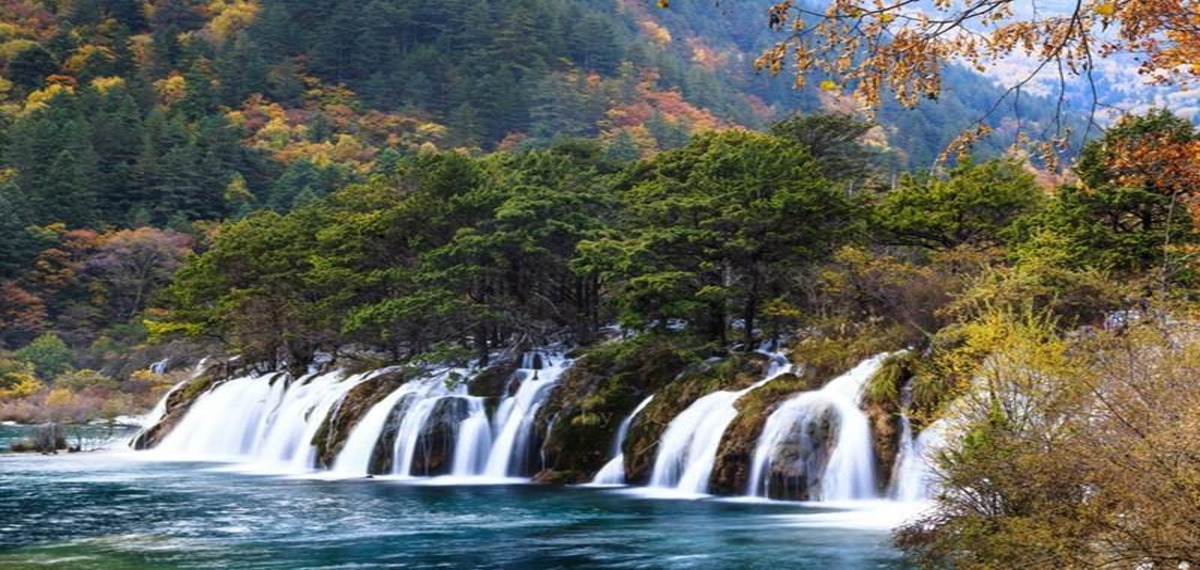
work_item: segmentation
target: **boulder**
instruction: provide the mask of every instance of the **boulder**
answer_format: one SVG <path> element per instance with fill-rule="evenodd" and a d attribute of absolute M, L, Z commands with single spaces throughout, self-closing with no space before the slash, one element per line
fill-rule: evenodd
<path fill-rule="evenodd" d="M 331 468 L 337 456 L 341 451 L 353 429 L 372 407 L 408 381 L 412 376 L 412 371 L 408 369 L 395 369 L 375 376 L 351 389 L 333 409 L 318 430 L 312 442 L 317 448 L 317 466 L 326 469 Z"/>

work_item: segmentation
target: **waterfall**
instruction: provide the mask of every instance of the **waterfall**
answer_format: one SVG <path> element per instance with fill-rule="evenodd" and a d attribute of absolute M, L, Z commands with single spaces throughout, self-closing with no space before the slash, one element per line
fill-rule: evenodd
<path fill-rule="evenodd" d="M 681 492 L 704 494 L 707 490 L 710 477 L 723 434 L 728 426 L 736 417 L 738 412 L 734 404 L 739 398 L 791 369 L 785 357 L 771 353 L 771 365 L 765 378 L 749 387 L 739 391 L 719 391 L 701 397 L 671 421 L 661 439 L 650 482 L 650 487 L 671 488 Z"/>
<path fill-rule="evenodd" d="M 150 411 L 135 422 L 142 427 L 135 436 L 129 440 L 130 447 L 150 428 L 165 418 L 167 411 L 167 404 L 171 396 L 182 387 L 201 375 L 209 358 L 207 356 L 200 359 L 189 376 L 171 387 L 158 401 Z M 149 370 L 159 374 L 163 373 L 156 370 L 161 365 L 165 367 L 167 360 L 164 359 L 151 365 Z"/>
<path fill-rule="evenodd" d="M 161 375 L 166 373 L 169 362 L 169 357 L 152 363 L 148 368 L 150 372 Z"/>
<path fill-rule="evenodd" d="M 368 473 L 377 442 L 381 436 L 387 421 L 400 401 L 414 392 L 411 388 L 411 384 L 405 384 L 372 407 L 353 429 L 347 439 L 341 451 L 334 461 L 332 470 L 336 472 L 355 475 L 364 475 Z"/>
<path fill-rule="evenodd" d="M 809 497 L 818 500 L 847 500 L 875 497 L 874 455 L 869 420 L 860 407 L 861 394 L 866 383 L 879 369 L 886 355 L 878 355 L 865 361 L 820 389 L 803 393 L 786 401 L 768 417 L 754 453 L 748 492 L 750 496 L 772 496 L 771 482 L 778 475 L 786 485 L 790 479 L 802 478 Z"/>
<path fill-rule="evenodd" d="M 938 420 L 925 427 L 917 437 L 913 437 L 910 421 L 906 412 L 902 417 L 902 435 L 893 475 L 893 483 L 890 495 L 892 499 L 904 502 L 913 502 L 930 500 L 934 497 L 937 485 L 935 475 L 931 466 L 934 460 L 931 455 L 942 447 L 946 420 Z"/>
<path fill-rule="evenodd" d="M 155 450 L 163 454 L 186 453 L 191 457 L 224 460 L 255 461 L 301 469 L 311 469 L 314 451 L 311 441 L 330 410 L 351 389 L 374 374 L 382 371 L 343 378 L 340 373 L 305 376 L 294 380 L 282 373 L 266 377 L 246 376 L 224 382 L 197 398 L 178 425 L 165 438 Z"/>
<path fill-rule="evenodd" d="M 138 434 L 131 440 L 131 444 L 147 429 L 151 427 L 160 421 L 166 416 L 168 400 L 175 392 L 191 380 L 182 380 L 170 388 L 158 401 L 152 410 L 140 419 L 138 423 L 143 427 Z"/>
<path fill-rule="evenodd" d="M 538 412 L 571 362 L 559 356 L 541 352 L 532 352 L 523 356 L 521 365 L 513 377 L 520 380 L 515 392 L 500 402 L 493 420 L 489 422 L 482 398 L 469 396 L 466 387 L 469 381 L 455 382 L 453 378 L 469 378 L 471 371 L 464 369 L 444 369 L 406 383 L 373 406 L 354 428 L 334 464 L 334 471 L 350 474 L 367 474 L 378 444 L 392 434 L 392 474 L 404 477 L 429 475 L 429 463 L 436 458 L 439 471 L 457 477 L 505 478 L 522 475 L 530 459 L 534 424 Z"/>
<path fill-rule="evenodd" d="M 540 351 L 526 354 L 512 380 L 515 389 L 502 400 L 490 422 L 483 398 L 470 396 L 467 387 L 473 369 L 441 368 L 405 383 L 369 408 L 350 430 L 331 470 L 344 475 L 366 475 L 373 469 L 386 469 L 386 459 L 391 458 L 391 473 L 404 477 L 443 474 L 462 477 L 506 478 L 525 475 L 537 460 L 536 417 L 571 362 L 558 352 Z M 310 471 L 316 464 L 317 449 L 313 442 L 323 424 L 353 387 L 393 368 L 343 378 L 341 373 L 311 374 L 295 379 L 283 373 L 235 378 L 219 384 L 196 398 L 179 422 L 155 449 L 160 455 L 256 463 L 271 470 L 282 468 L 287 472 Z M 160 421 L 165 414 L 165 397 L 148 421 Z"/>
<path fill-rule="evenodd" d="M 429 420 L 437 406 L 442 401 L 441 397 L 426 397 L 418 396 L 417 400 L 405 413 L 397 433 L 394 450 L 393 474 L 404 476 L 412 476 L 419 443 Z"/>
<path fill-rule="evenodd" d="M 623 445 L 630 427 L 638 414 L 653 400 L 654 396 L 652 395 L 642 401 L 620 424 L 613 442 L 612 457 L 593 479 L 592 483 L 599 485 L 621 485 L 625 483 L 625 477 Z"/>
<path fill-rule="evenodd" d="M 372 407 L 354 426 L 334 463 L 333 470 L 342 474 L 364 475 L 371 472 L 373 459 L 379 452 L 379 446 L 390 442 L 391 474 L 403 476 L 423 475 L 427 473 L 415 473 L 415 462 L 424 457 L 427 464 L 432 450 L 422 446 L 431 431 L 439 426 L 431 424 L 437 411 L 451 409 L 448 405 L 459 403 L 463 418 L 451 417 L 447 423 L 457 434 L 452 445 L 454 451 L 449 463 L 448 473 L 470 475 L 480 470 L 479 450 L 483 449 L 485 454 L 491 440 L 482 399 L 467 395 L 467 382 L 474 371 L 462 368 L 443 368 L 406 382 Z"/>
<path fill-rule="evenodd" d="M 481 472 L 485 469 L 491 448 L 492 433 L 482 398 L 470 397 L 466 399 L 468 406 L 468 417 L 459 426 L 451 475 L 458 477 L 470 476 Z"/>
<path fill-rule="evenodd" d="M 496 436 L 482 475 L 492 478 L 518 477 L 523 475 L 529 460 L 529 453 L 534 421 L 538 412 L 549 396 L 551 389 L 574 362 L 559 355 L 539 352 L 525 354 L 519 372 L 521 382 L 516 393 L 503 399 L 498 408 L 492 427 Z"/>

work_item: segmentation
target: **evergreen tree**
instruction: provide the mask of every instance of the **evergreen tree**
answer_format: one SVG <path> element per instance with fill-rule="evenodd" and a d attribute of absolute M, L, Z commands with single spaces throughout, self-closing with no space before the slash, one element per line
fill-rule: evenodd
<path fill-rule="evenodd" d="M 45 84 L 46 77 L 57 72 L 58 64 L 51 52 L 40 45 L 33 45 L 17 54 L 7 65 L 6 76 L 11 82 L 19 88 L 27 91 L 42 88 Z"/>

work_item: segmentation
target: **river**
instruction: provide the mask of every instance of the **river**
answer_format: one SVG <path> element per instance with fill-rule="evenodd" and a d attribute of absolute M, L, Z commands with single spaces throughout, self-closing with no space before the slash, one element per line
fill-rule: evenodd
<path fill-rule="evenodd" d="M 76 569 L 195 568 L 283 569 L 341 568 L 902 568 L 898 553 L 888 546 L 888 527 L 895 514 L 885 509 L 845 511 L 794 503 L 726 500 L 664 500 L 617 489 L 523 485 L 435 485 L 380 479 L 327 479 L 242 473 L 229 465 L 161 460 L 124 450 L 52 456 L 0 454 L 0 568 L 54 567 Z M 6 427 L 0 437 L 11 437 L 16 428 Z"/>

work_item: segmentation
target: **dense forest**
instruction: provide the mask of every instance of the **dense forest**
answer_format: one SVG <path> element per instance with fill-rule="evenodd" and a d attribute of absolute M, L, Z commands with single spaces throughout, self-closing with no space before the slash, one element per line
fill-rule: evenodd
<path fill-rule="evenodd" d="M 819 88 L 798 89 L 755 73 L 748 60 L 771 39 L 744 11 L 700 3 L 690 11 L 661 11 L 637 2 L 368 2 L 314 3 L 282 0 L 219 2 L 189 0 L 36 2 L 14 1 L 0 4 L 0 99 L 0 288 L 4 289 L 0 344 L 20 350 L 44 332 L 53 352 L 70 351 L 72 367 L 128 376 L 118 363 L 147 339 L 143 313 L 165 302 L 156 293 L 188 256 L 206 250 L 223 222 L 313 205 L 345 187 L 378 184 L 409 171 L 438 151 L 458 149 L 474 176 L 490 177 L 497 164 L 548 147 L 580 146 L 588 184 L 604 186 L 631 162 L 684 146 L 695 133 L 745 126 L 759 129 L 796 111 L 843 112 L 849 102 Z M 981 114 L 999 90 L 963 70 L 958 86 L 938 104 L 910 111 L 885 107 L 875 128 L 851 130 L 868 144 L 877 172 L 854 175 L 855 183 L 878 182 L 907 165 L 927 165 L 956 131 Z M 600 319 L 596 275 L 572 308 Z M 355 333 L 380 326 L 382 307 L 356 313 Z M 564 183 L 547 172 L 537 184 L 558 188 Z M 1023 119 L 1047 122 L 1031 104 Z M 826 174 L 858 164 L 821 167 Z M 598 191 L 589 200 L 614 200 Z M 611 214 L 611 203 L 593 206 Z M 325 323 L 341 335 L 341 323 Z M 47 382 L 60 371 L 39 374 Z"/>

